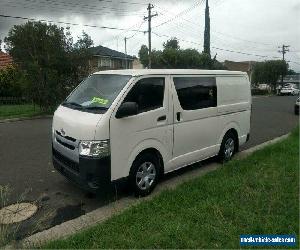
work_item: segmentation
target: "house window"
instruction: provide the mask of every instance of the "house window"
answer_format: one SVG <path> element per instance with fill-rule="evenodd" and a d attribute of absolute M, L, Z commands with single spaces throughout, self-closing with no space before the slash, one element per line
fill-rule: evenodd
<path fill-rule="evenodd" d="M 99 58 L 98 61 L 98 65 L 99 69 L 101 67 L 111 67 L 111 59 L 109 58 Z"/>

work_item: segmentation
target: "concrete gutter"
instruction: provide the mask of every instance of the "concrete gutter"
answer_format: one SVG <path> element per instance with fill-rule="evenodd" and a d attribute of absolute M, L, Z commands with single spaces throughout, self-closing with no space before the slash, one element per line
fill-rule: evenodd
<path fill-rule="evenodd" d="M 31 235 L 15 245 L 10 245 L 5 247 L 6 249 L 21 248 L 32 248 L 53 240 L 65 238 L 78 232 L 91 227 L 104 221 L 130 207 L 137 204 L 142 201 L 152 199 L 163 191 L 176 188 L 179 185 L 185 182 L 196 178 L 202 176 L 219 168 L 223 165 L 216 163 L 212 163 L 201 167 L 196 168 L 166 180 L 159 184 L 151 195 L 145 198 L 138 199 L 134 197 L 129 197 L 123 198 L 106 206 L 101 207 L 93 211 L 72 220 L 68 221 L 44 231 Z M 242 159 L 259 150 L 267 146 L 272 145 L 285 139 L 290 135 L 287 134 L 256 146 L 247 150 L 241 152 L 236 155 L 236 158 Z"/>
<path fill-rule="evenodd" d="M 8 123 L 22 121 L 29 120 L 44 119 L 48 119 L 53 117 L 53 115 L 41 115 L 41 116 L 25 117 L 14 118 L 8 119 L 2 119 L 0 120 L 0 124 L 3 123 Z"/>

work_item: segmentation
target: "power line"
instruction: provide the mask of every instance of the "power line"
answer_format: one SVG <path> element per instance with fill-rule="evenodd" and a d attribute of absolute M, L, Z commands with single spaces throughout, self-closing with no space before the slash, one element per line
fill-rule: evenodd
<path fill-rule="evenodd" d="M 271 57 L 269 56 L 256 54 L 248 53 L 240 51 L 231 50 L 217 47 L 213 46 L 211 46 L 211 48 L 222 51 L 234 53 L 246 55 L 259 57 L 264 58 Z M 198 45 L 202 45 L 199 43 L 195 42 L 179 38 L 177 39 L 179 40 L 193 44 Z M 162 35 L 155 32 L 152 33 L 160 37 L 166 37 L 171 38 L 170 36 L 166 35 Z M 276 57 L 272 56 L 273 58 L 277 58 L 277 59 L 281 57 Z"/>
<path fill-rule="evenodd" d="M 188 8 L 189 9 L 184 10 L 176 15 L 172 18 L 157 25 L 152 28 L 156 28 L 166 24 L 178 18 L 183 15 L 184 15 L 193 10 L 194 10 L 195 7 L 202 4 L 205 1 L 203 0 L 199 1 L 201 2 L 196 2 L 195 4 Z"/>
<path fill-rule="evenodd" d="M 142 16 L 142 12 L 140 15 L 138 12 L 130 12 L 132 13 L 126 12 L 121 12 L 110 10 L 112 11 L 104 10 L 99 10 L 100 11 L 95 10 L 85 10 L 75 11 L 78 9 L 70 8 L 63 8 L 60 6 L 57 7 L 53 6 L 39 6 L 29 5 L 21 6 L 17 5 L 3 4 L 3 6 L 10 8 L 18 8 L 35 10 L 39 10 L 40 11 L 41 9 L 50 10 L 48 9 L 53 10 L 56 12 L 63 12 L 65 13 L 66 11 L 72 14 L 90 15 L 101 16 L 105 15 L 106 14 L 116 14 L 120 16 Z"/>
<path fill-rule="evenodd" d="M 29 4 L 29 5 L 26 6 L 32 6 L 37 5 L 45 7 L 49 7 L 49 5 L 51 5 L 61 7 L 63 6 L 68 8 L 68 11 L 71 6 L 71 8 L 78 7 L 82 10 L 102 11 L 105 10 L 116 12 L 124 12 L 129 13 L 129 11 L 124 10 L 124 8 L 117 8 L 105 6 L 93 5 L 84 4 L 80 4 L 80 2 L 75 3 L 73 2 L 59 2 L 52 0 L 51 1 L 45 0 L 22 0 Z M 137 12 L 133 10 L 130 12 Z M 44 6 L 41 4 L 46 4 L 47 6 L 44 5 Z M 24 5 L 23 2 L 22 5 Z"/>
<path fill-rule="evenodd" d="M 211 30 L 212 33 L 216 33 L 221 35 L 225 37 L 229 37 L 229 38 L 246 42 L 248 42 L 256 44 L 260 44 L 266 46 L 270 46 L 275 47 L 275 45 L 273 44 L 265 43 L 257 41 L 249 40 L 233 36 L 233 35 L 223 33 L 215 30 Z M 183 20 L 195 26 L 195 27 L 199 27 L 199 24 L 196 23 L 192 21 L 187 19 L 181 18 Z M 154 6 L 160 9 L 173 15 L 175 14 L 171 12 L 170 11 L 163 8 L 157 5 Z M 218 4 L 215 6 L 219 6 L 219 5 L 224 3 L 224 0 L 222 2 L 222 0 L 216 3 Z M 166 23 L 170 21 L 173 21 L 171 20 L 176 18 L 173 18 L 165 22 Z"/>
<path fill-rule="evenodd" d="M 57 21 L 43 19 L 27 18 L 29 17 L 13 16 L 0 14 L 0 17 L 6 18 L 10 18 L 23 20 L 34 21 L 45 22 L 62 24 L 76 26 L 82 26 L 92 28 L 107 29 L 112 30 L 116 30 L 127 31 L 127 29 L 123 28 L 111 27 L 107 26 L 103 26 L 84 24 L 73 23 L 69 22 Z M 129 31 L 134 31 L 144 33 L 144 31 L 142 31 L 133 29 Z"/>
<path fill-rule="evenodd" d="M 140 31 L 142 26 L 145 22 L 145 20 L 143 20 L 143 21 L 138 28 L 138 30 L 132 35 L 128 37 L 125 38 L 128 40 L 136 36 Z"/>

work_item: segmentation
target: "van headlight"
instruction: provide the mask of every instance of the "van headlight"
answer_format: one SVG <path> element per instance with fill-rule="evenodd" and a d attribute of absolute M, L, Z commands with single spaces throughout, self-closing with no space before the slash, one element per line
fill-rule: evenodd
<path fill-rule="evenodd" d="M 80 156 L 95 157 L 101 157 L 99 158 L 105 157 L 110 155 L 110 145 L 109 140 L 104 140 L 100 141 L 81 141 L 79 144 L 79 154 Z"/>

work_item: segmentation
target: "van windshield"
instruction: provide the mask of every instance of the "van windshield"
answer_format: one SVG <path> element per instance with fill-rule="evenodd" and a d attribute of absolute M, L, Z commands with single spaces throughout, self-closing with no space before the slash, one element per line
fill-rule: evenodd
<path fill-rule="evenodd" d="M 131 76 L 125 75 L 106 75 L 96 74 L 89 77 L 79 85 L 63 103 L 62 105 L 74 109 L 81 110 L 86 112 L 97 113 L 105 113 L 109 108 L 115 99 L 127 83 L 131 78 Z"/>

